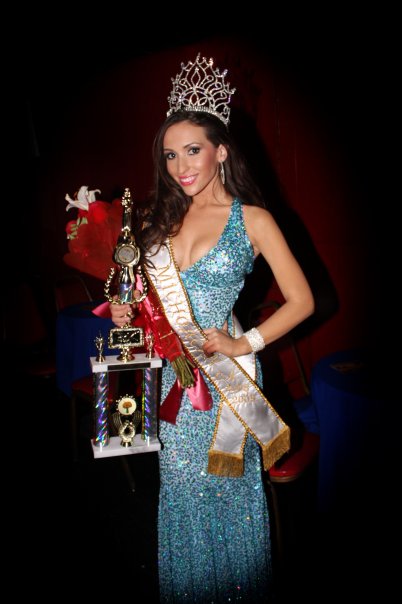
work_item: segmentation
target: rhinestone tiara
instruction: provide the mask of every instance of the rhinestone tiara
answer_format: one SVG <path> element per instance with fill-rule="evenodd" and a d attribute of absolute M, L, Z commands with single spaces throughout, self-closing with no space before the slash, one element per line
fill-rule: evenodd
<path fill-rule="evenodd" d="M 187 64 L 181 63 L 181 71 L 175 78 L 171 78 L 173 85 L 172 90 L 168 99 L 170 109 L 167 111 L 167 117 L 178 110 L 191 111 L 200 111 L 209 113 L 217 117 L 227 126 L 229 122 L 230 112 L 229 104 L 231 99 L 231 95 L 235 92 L 235 88 L 230 89 L 229 83 L 224 82 L 228 70 L 224 70 L 220 75 L 219 68 L 213 69 L 213 58 L 207 60 L 204 56 L 200 61 L 200 52 L 196 58 L 195 62 L 189 61 Z"/>

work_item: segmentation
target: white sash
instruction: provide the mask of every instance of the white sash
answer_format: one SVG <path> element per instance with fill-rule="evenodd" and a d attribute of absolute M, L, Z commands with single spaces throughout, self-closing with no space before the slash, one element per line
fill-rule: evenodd
<path fill-rule="evenodd" d="M 268 470 L 290 447 L 290 430 L 277 414 L 254 381 L 255 375 L 255 355 L 251 354 L 235 359 L 227 357 L 219 352 L 208 358 L 201 349 L 206 337 L 194 317 L 189 300 L 174 259 L 170 239 L 167 246 L 163 246 L 157 251 L 152 249 L 149 257 L 154 266 L 146 268 L 147 275 L 157 294 L 168 321 L 179 337 L 184 348 L 192 360 L 205 374 L 219 393 L 221 398 L 215 429 L 209 453 L 208 473 L 225 476 L 241 476 L 243 472 L 243 452 L 247 435 L 250 434 L 262 448 L 264 469 Z"/>

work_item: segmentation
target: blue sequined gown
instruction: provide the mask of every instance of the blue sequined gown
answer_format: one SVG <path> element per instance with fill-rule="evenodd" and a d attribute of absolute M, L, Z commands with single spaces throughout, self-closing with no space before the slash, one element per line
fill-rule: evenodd
<path fill-rule="evenodd" d="M 212 411 L 195 411 L 186 394 L 183 398 L 176 425 L 161 422 L 159 435 L 164 448 L 159 454 L 161 483 L 159 503 L 158 536 L 159 577 L 161 602 L 178 603 L 269 602 L 271 570 L 269 521 L 266 500 L 262 482 L 259 445 L 249 436 L 245 449 L 244 476 L 239 478 L 218 477 L 207 473 L 208 453 L 212 438 L 220 396 L 207 381 L 213 396 L 214 403 Z M 196 318 L 202 328 L 214 326 L 221 327 L 230 316 L 233 306 L 244 283 L 244 278 L 253 268 L 253 249 L 245 230 L 241 202 L 235 198 L 228 221 L 217 245 L 207 254 L 181 274 Z M 163 371 L 162 402 L 175 380 L 175 375 L 169 364 Z"/>

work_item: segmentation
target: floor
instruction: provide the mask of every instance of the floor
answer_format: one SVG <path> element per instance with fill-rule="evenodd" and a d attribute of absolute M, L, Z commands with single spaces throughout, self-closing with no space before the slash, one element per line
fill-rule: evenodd
<path fill-rule="evenodd" d="M 120 458 L 93 459 L 90 444 L 90 415 L 84 405 L 80 412 L 80 460 L 72 462 L 69 426 L 68 399 L 58 391 L 52 379 L 26 382 L 14 378 L 21 395 L 29 401 L 29 406 L 21 409 L 21 416 L 14 409 L 10 423 L 14 437 L 10 481 L 12 496 L 9 516 L 11 533 L 9 558 L 13 565 L 27 567 L 35 578 L 30 585 L 31 593 L 54 593 L 53 581 L 65 596 L 110 593 L 137 602 L 158 602 L 156 553 L 157 549 L 156 521 L 158 488 L 157 453 L 126 456 L 135 482 L 135 492 L 131 490 Z M 322 538 L 315 509 L 316 475 L 314 471 L 298 484 L 284 485 L 278 493 L 285 535 L 284 558 L 280 560 L 274 534 L 277 604 L 301 601 L 307 598 L 309 602 L 336 602 L 342 594 L 350 593 L 350 580 L 359 577 L 354 590 L 359 593 L 361 572 L 354 571 L 360 557 L 343 545 L 342 555 Z M 373 542 L 374 556 L 378 552 L 375 538 Z M 378 520 L 370 518 L 374 526 Z M 270 490 L 266 489 L 271 504 Z"/>

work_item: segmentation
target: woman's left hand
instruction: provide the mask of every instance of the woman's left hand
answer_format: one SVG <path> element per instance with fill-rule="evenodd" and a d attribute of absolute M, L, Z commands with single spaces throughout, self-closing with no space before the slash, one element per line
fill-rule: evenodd
<path fill-rule="evenodd" d="M 206 356 L 212 356 L 215 352 L 219 352 L 229 357 L 234 357 L 249 353 L 250 349 L 246 340 L 242 337 L 238 339 L 231 337 L 225 329 L 219 329 L 214 327 L 203 330 L 208 340 L 203 344 L 203 350 Z"/>

